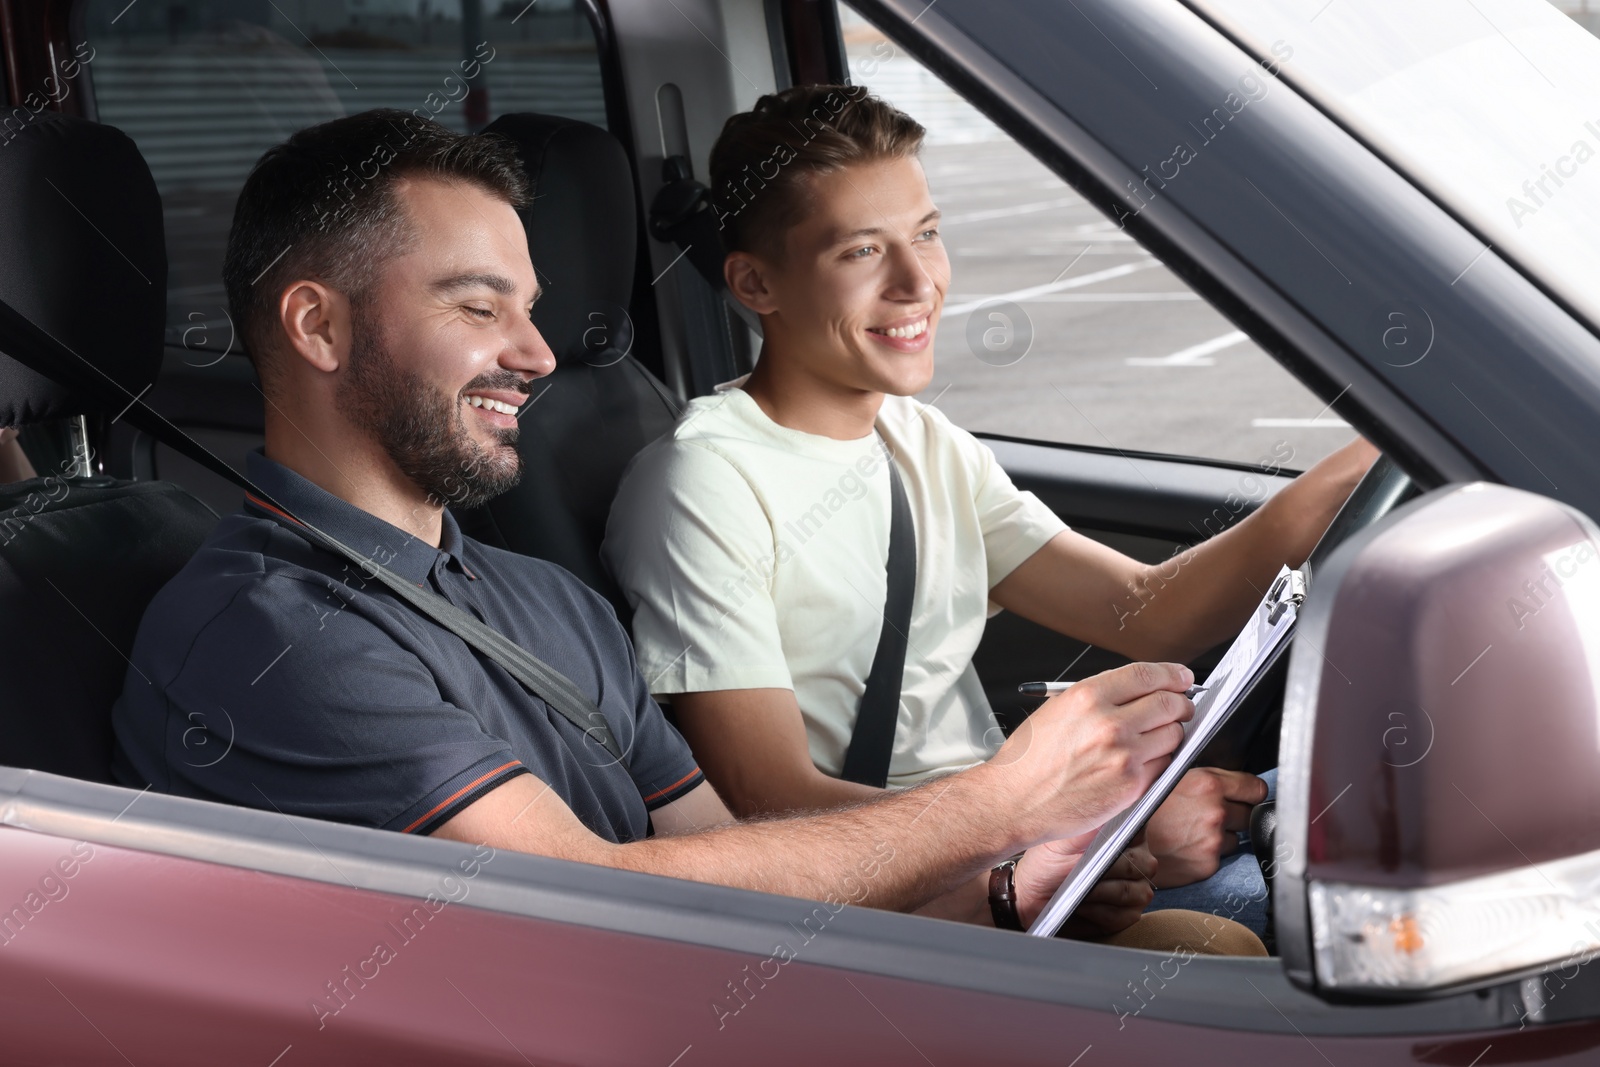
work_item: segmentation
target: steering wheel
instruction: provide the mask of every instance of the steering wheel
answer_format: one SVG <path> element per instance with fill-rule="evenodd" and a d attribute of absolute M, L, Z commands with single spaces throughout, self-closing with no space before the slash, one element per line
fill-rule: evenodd
<path fill-rule="evenodd" d="M 1336 515 L 1307 559 L 1306 566 L 1314 582 L 1316 568 L 1348 537 L 1376 522 L 1415 491 L 1412 481 L 1387 455 L 1381 453 L 1358 483 Z"/>

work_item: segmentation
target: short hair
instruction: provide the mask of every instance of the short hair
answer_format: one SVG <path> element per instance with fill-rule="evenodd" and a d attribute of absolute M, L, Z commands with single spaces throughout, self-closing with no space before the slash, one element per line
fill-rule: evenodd
<path fill-rule="evenodd" d="M 746 251 L 775 257 L 781 254 L 787 231 L 803 217 L 808 200 L 810 175 L 831 173 L 847 166 L 916 156 L 925 136 L 924 126 L 860 86 L 808 84 L 761 97 L 751 110 L 729 117 L 709 157 L 712 195 L 725 252 Z"/>
<path fill-rule="evenodd" d="M 239 195 L 224 256 L 223 278 L 235 328 L 265 387 L 276 338 L 277 298 L 283 287 L 298 277 L 316 278 L 362 305 L 385 263 L 405 250 L 415 239 L 395 191 L 403 179 L 421 177 L 469 182 L 519 208 L 527 201 L 528 183 L 512 143 L 494 135 L 457 135 L 436 122 L 399 109 L 376 109 L 307 127 L 266 152 L 254 166 Z"/>

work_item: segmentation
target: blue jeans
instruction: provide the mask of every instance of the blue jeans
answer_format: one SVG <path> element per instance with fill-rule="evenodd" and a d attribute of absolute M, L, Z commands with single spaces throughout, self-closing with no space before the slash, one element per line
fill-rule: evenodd
<path fill-rule="evenodd" d="M 1260 936 L 1266 935 L 1267 888 L 1258 863 L 1251 848 L 1247 833 L 1242 833 L 1240 851 L 1223 859 L 1218 871 L 1205 880 L 1187 885 L 1157 891 L 1147 910 L 1184 909 L 1219 915 L 1241 923 Z M 1275 799 L 1276 768 L 1259 775 L 1268 785 L 1267 799 Z"/>

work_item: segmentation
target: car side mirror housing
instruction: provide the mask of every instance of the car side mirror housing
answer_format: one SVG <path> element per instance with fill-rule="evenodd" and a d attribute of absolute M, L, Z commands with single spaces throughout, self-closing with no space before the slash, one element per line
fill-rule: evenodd
<path fill-rule="evenodd" d="M 1600 956 L 1600 531 L 1588 517 L 1556 501 L 1505 486 L 1474 482 L 1430 491 L 1347 540 L 1313 575 L 1292 648 L 1283 719 L 1273 889 L 1278 945 L 1290 980 L 1327 998 L 1442 995 L 1515 978 Z"/>

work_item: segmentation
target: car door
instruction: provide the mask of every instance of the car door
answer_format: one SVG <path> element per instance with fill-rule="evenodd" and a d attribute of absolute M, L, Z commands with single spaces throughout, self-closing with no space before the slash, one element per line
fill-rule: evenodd
<path fill-rule="evenodd" d="M 1308 1048 L 1378 1063 L 1413 1063 L 1412 1052 L 1460 1056 L 1482 1031 L 1506 1029 L 1517 1005 L 1504 995 L 1468 996 L 1399 1008 L 1332 1008 L 1288 985 L 1275 961 L 1189 957 L 1052 941 L 846 906 L 848 886 L 827 902 L 796 900 L 111 787 L 7 768 L 0 776 L 0 985 L 8 1008 L 0 1028 L 14 1062 L 175 1064 L 262 1063 L 813 1064 L 817 1062 L 987 1064 L 997 1052 L 1016 1063 L 1145 1062 L 1180 1053 L 1196 1064 L 1304 1061 Z M 1497 1048 L 1528 1041 L 1495 1033 Z"/>

